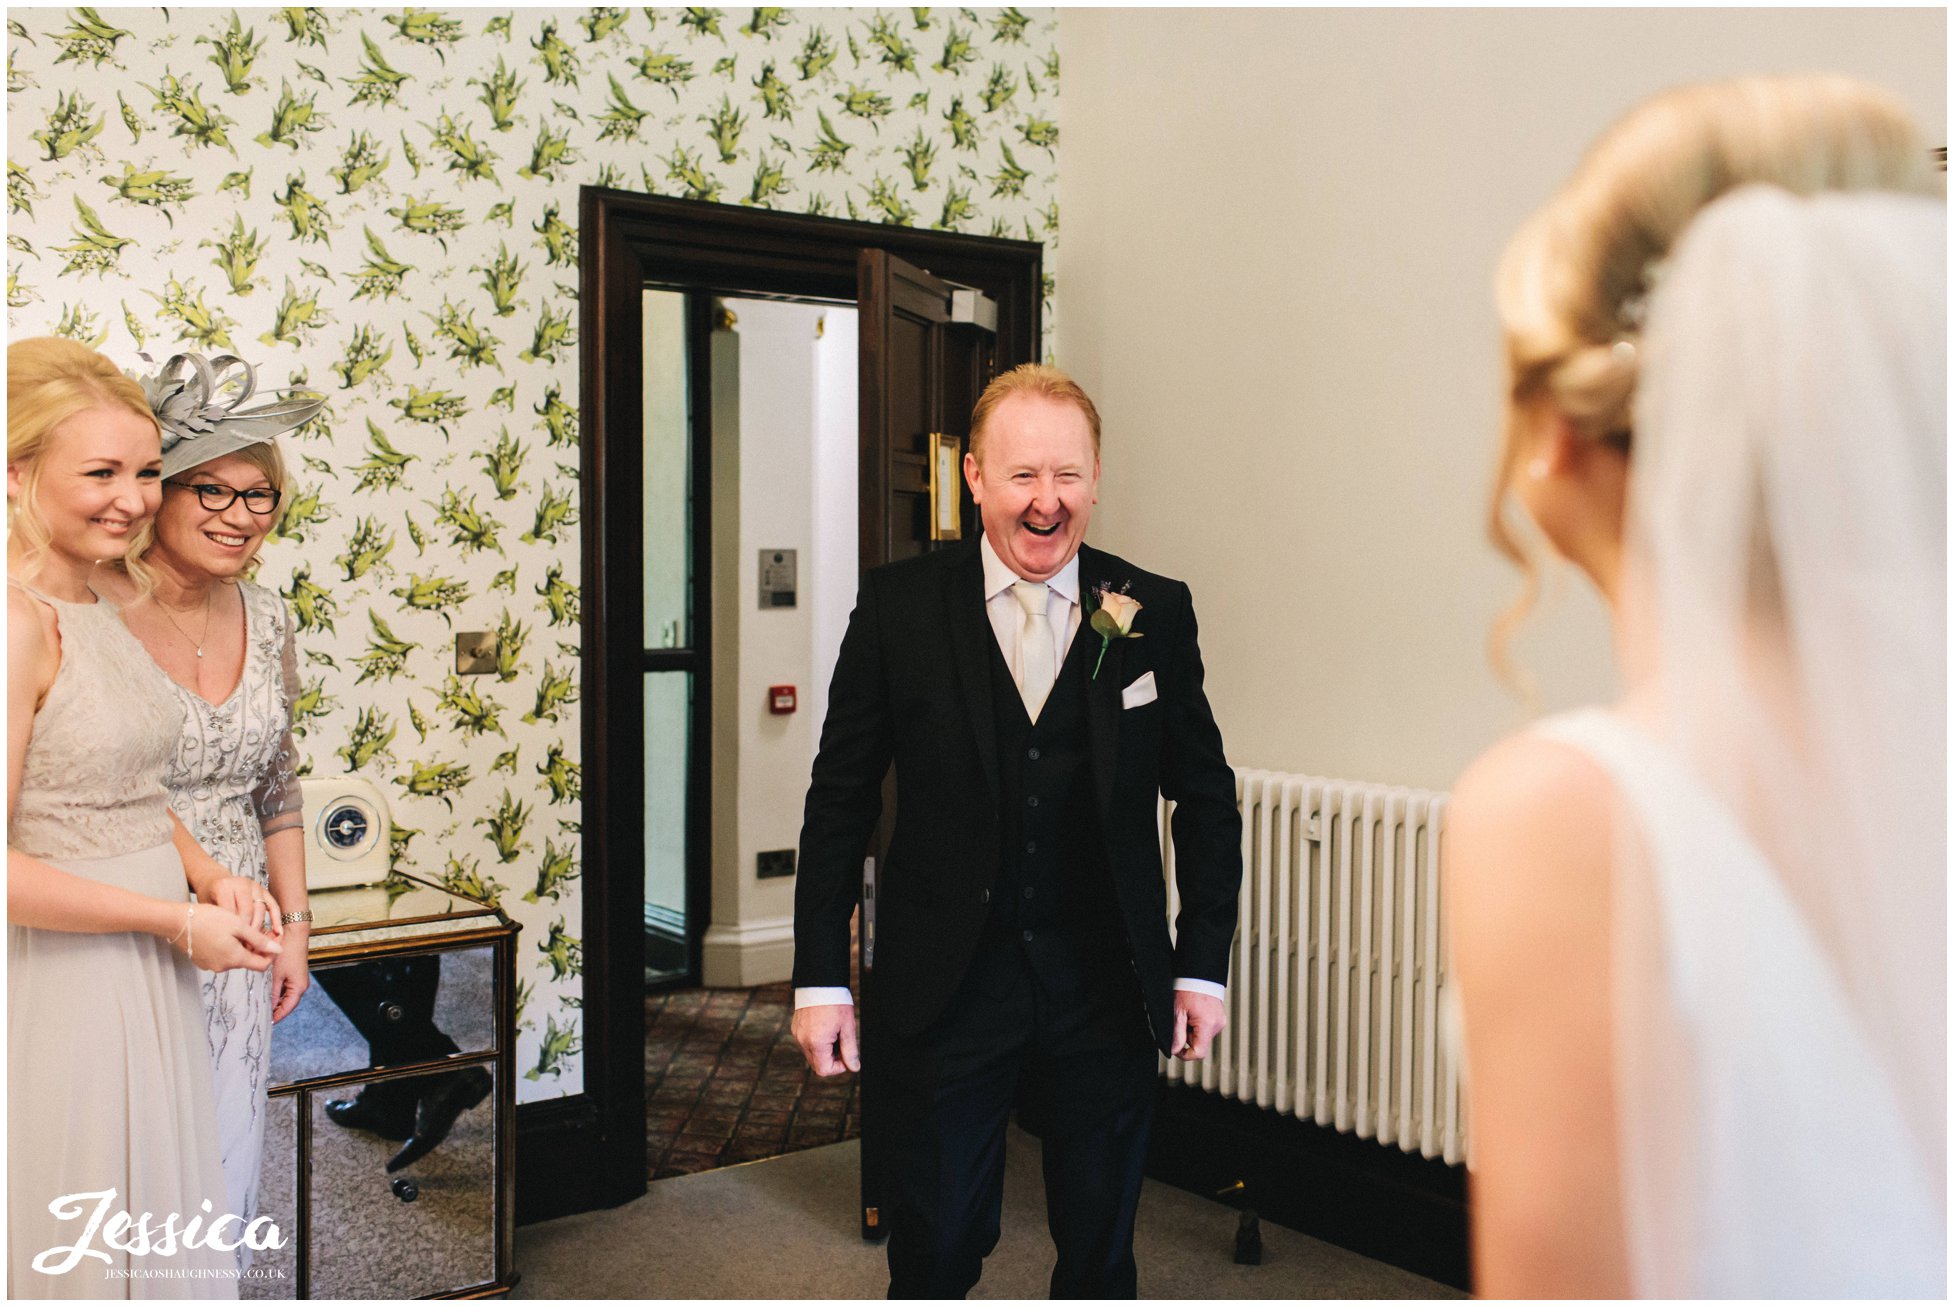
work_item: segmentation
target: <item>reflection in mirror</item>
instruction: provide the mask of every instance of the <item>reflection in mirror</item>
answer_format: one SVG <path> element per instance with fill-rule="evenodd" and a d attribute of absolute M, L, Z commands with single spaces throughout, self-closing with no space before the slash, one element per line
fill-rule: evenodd
<path fill-rule="evenodd" d="M 310 1289 L 313 1297 L 366 1299 L 422 1296 L 486 1284 L 495 1278 L 494 1208 L 496 1117 L 492 1066 L 478 1066 L 371 1082 L 334 1091 L 307 1092 L 312 1132 Z M 416 1126 L 430 1147 L 402 1165 L 401 1159 L 414 1151 L 415 1139 L 404 1144 L 375 1129 L 347 1128 L 331 1115 L 330 1103 L 352 1098 L 378 1103 L 409 1102 L 419 1104 Z"/>
<path fill-rule="evenodd" d="M 479 1053 L 494 1050 L 493 950 L 487 946 L 450 952 L 389 957 L 313 967 L 314 990 L 291 1015 L 274 1027 L 271 1042 L 271 1084 L 290 1084 L 297 1080 L 442 1059 L 450 1055 Z"/>
<path fill-rule="evenodd" d="M 239 1298 L 267 1300 L 295 1299 L 299 1291 L 297 1264 L 300 1237 L 296 1198 L 300 1163 L 297 1140 L 298 1099 L 295 1095 L 273 1096 L 267 1102 L 262 1168 L 258 1189 L 257 1213 L 275 1223 L 284 1247 L 252 1252 L 246 1278 L 239 1281 Z"/>

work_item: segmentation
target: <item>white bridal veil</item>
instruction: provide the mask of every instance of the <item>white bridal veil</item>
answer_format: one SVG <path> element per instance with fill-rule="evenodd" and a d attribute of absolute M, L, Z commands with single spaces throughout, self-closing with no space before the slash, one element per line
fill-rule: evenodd
<path fill-rule="evenodd" d="M 1944 202 L 1880 192 L 1803 197 L 1752 185 L 1705 208 L 1677 244 L 1650 303 L 1635 413 L 1624 604 L 1643 640 L 1624 655 L 1654 672 L 1656 730 L 1718 815 L 1641 804 L 1620 881 L 1618 1062 L 1628 1236 L 1638 1295 L 1941 1296 L 1945 1289 L 1946 1035 L 1946 231 Z"/>

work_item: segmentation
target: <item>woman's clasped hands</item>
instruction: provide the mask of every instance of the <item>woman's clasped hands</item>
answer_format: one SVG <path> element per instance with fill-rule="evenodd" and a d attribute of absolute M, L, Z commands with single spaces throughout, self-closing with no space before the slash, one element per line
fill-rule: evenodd
<path fill-rule="evenodd" d="M 278 904 L 268 889 L 249 878 L 226 875 L 207 881 L 196 904 L 186 904 L 182 931 L 169 941 L 202 970 L 222 971 L 240 967 L 264 972 L 284 949 L 277 939 L 283 932 Z"/>

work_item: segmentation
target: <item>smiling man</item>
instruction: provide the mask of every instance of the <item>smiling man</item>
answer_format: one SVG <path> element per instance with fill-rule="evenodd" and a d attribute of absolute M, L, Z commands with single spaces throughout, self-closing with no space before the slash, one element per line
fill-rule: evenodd
<path fill-rule="evenodd" d="M 999 1235 L 1006 1118 L 1021 1100 L 1042 1128 L 1055 1297 L 1136 1297 L 1132 1239 L 1153 1100 L 1157 1052 L 1202 1059 L 1219 1029 L 1242 865 L 1234 780 L 1207 700 L 1188 587 L 1084 545 L 1099 480 L 1099 417 L 1089 397 L 1057 368 L 1028 364 L 995 379 L 975 406 L 964 470 L 985 529 L 977 542 L 879 568 L 867 574 L 840 652 L 806 806 L 795 914 L 795 1038 L 819 1075 L 862 1067 L 849 983 L 849 921 L 859 896 L 859 870 L 892 763 L 901 800 L 879 884 L 869 1048 L 887 1166 L 890 1297 L 963 1298 Z M 1170 939 L 1156 813 L 1161 793 L 1178 804 L 1173 825 L 1180 910 Z"/>

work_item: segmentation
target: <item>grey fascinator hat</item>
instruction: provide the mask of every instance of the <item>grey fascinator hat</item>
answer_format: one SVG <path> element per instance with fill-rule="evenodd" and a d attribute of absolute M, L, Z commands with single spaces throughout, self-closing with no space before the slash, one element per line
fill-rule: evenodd
<path fill-rule="evenodd" d="M 162 430 L 163 476 L 170 476 L 254 444 L 266 442 L 309 421 L 324 406 L 325 398 L 276 398 L 253 409 L 243 408 L 255 393 L 255 370 L 236 356 L 224 355 L 213 359 L 187 352 L 174 355 L 152 376 L 131 375 L 141 386 Z M 147 353 L 141 355 L 145 362 L 154 362 Z"/>

